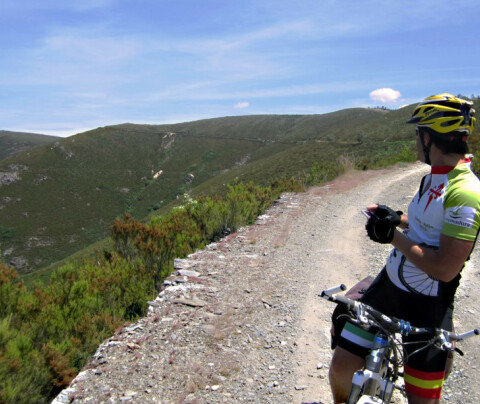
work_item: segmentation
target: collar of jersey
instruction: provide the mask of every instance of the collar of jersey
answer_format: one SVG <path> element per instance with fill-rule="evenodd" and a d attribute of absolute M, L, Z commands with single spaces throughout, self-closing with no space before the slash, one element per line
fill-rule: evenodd
<path fill-rule="evenodd" d="M 447 174 L 457 166 L 433 166 L 431 169 L 431 174 Z M 465 159 L 465 163 L 461 163 L 463 164 L 470 163 L 471 159 L 467 158 Z"/>

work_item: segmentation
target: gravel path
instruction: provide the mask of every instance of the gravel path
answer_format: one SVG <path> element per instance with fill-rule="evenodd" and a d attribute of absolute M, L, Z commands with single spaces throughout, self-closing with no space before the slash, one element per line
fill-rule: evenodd
<path fill-rule="evenodd" d="M 370 203 L 383 203 L 404 211 L 415 192 L 421 177 L 427 170 L 422 164 L 398 166 L 387 170 L 349 173 L 326 186 L 313 188 L 303 194 L 286 194 L 254 225 L 243 228 L 237 233 L 192 255 L 187 260 L 176 260 L 177 271 L 167 280 L 165 289 L 151 305 L 147 316 L 120 331 L 101 345 L 87 367 L 58 398 L 56 402 L 91 403 L 233 403 L 331 403 L 327 374 L 331 354 L 329 338 L 330 316 L 333 306 L 317 296 L 325 288 L 341 283 L 351 286 L 368 275 L 375 275 L 383 265 L 390 247 L 370 242 L 365 235 L 363 217 L 359 210 Z M 479 355 L 478 341 L 473 339 L 461 344 L 467 356 L 457 358 L 454 370 L 445 388 L 444 401 L 451 403 L 480 403 L 478 363 Z M 479 285 L 478 256 L 476 252 L 466 269 L 459 293 L 455 320 L 457 329 L 463 331 L 478 326 Z"/>

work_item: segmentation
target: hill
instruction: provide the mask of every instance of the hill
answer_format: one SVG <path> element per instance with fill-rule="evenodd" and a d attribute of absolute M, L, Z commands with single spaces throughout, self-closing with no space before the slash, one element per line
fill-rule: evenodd
<path fill-rule="evenodd" d="M 0 160 L 5 159 L 18 153 L 42 145 L 49 144 L 60 138 L 52 136 L 30 133 L 16 132 L 0 130 Z"/>
<path fill-rule="evenodd" d="M 2 212 L 2 221 L 0 225 L 0 248 L 4 260 L 14 266 L 22 273 L 32 272 L 64 258 L 105 237 L 114 218 L 126 212 L 140 219 L 152 214 L 162 212 L 181 195 L 187 192 L 196 195 L 222 191 L 222 186 L 236 178 L 265 185 L 277 178 L 299 177 L 311 171 L 314 164 L 319 164 L 325 179 L 337 175 L 338 156 L 348 156 L 358 168 L 368 168 L 398 157 L 401 152 L 414 147 L 410 129 L 404 122 L 411 111 L 411 106 L 395 111 L 356 108 L 322 115 L 274 115 L 231 117 L 168 125 L 140 125 L 126 124 L 99 128 L 16 154 L 0 162 L 0 208 Z"/>
<path fill-rule="evenodd" d="M 391 246 L 374 243 L 365 235 L 365 218 L 359 211 L 371 202 L 378 201 L 405 211 L 427 167 L 421 164 L 403 164 L 389 169 L 364 172 L 351 172 L 324 187 L 312 187 L 306 193 L 286 194 L 253 225 L 243 227 L 239 232 L 201 250 L 184 260 L 176 260 L 177 270 L 167 280 L 167 286 L 157 298 L 150 301 L 148 313 L 137 321 L 107 337 L 92 356 L 82 372 L 55 403 L 70 401 L 75 404 L 108 401 L 146 403 L 164 402 L 169 403 L 328 403 L 332 402 L 328 377 L 328 366 L 331 360 L 330 337 L 331 316 L 334 305 L 318 297 L 321 291 L 342 283 L 350 287 L 368 275 L 377 276 L 388 256 Z M 478 337 L 457 343 L 466 356 L 455 355 L 454 368 L 444 387 L 444 401 L 451 403 L 478 403 L 480 399 L 478 363 Z M 480 297 L 476 292 L 480 279 L 478 272 L 479 251 L 475 251 L 462 274 L 462 282 L 456 299 L 455 326 L 458 332 L 465 332 L 478 324 L 477 316 Z M 407 402 L 399 394 L 394 403 Z"/>

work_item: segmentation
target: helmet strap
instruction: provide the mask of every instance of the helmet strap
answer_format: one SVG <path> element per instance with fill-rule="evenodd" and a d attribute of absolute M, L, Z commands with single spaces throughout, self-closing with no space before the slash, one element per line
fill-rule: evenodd
<path fill-rule="evenodd" d="M 432 142 L 431 138 L 428 144 L 425 144 L 424 133 L 426 133 L 422 130 L 420 130 L 419 133 L 419 135 L 425 158 L 425 163 L 429 165 L 431 165 L 431 161 L 429 155 L 432 143 Z"/>

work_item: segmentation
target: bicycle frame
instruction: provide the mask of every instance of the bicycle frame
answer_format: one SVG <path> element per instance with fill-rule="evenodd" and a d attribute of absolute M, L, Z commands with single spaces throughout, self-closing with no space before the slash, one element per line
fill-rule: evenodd
<path fill-rule="evenodd" d="M 366 364 L 364 369 L 356 372 L 353 377 L 351 391 L 346 404 L 353 404 L 358 402 L 360 394 L 371 397 L 380 396 L 384 403 L 389 403 L 393 394 L 394 382 L 387 374 L 388 360 L 390 353 L 391 347 L 387 336 L 382 333 L 380 333 L 375 336 L 374 345 L 366 359 Z"/>

